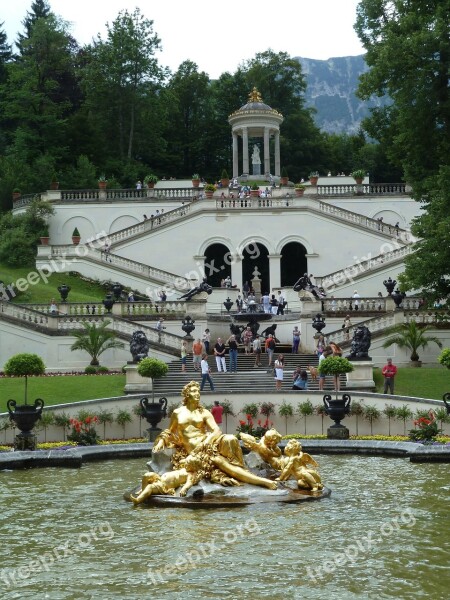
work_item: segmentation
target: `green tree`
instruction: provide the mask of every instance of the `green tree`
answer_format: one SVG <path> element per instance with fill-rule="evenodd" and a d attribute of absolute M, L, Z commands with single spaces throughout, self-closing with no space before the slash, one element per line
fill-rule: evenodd
<path fill-rule="evenodd" d="M 388 419 L 388 434 L 390 437 L 391 433 L 391 419 L 396 417 L 396 409 L 393 405 L 387 404 L 386 404 L 384 410 L 383 408 L 383 413 Z"/>
<path fill-rule="evenodd" d="M 351 403 L 350 410 L 350 415 L 356 417 L 356 435 L 358 435 L 358 423 L 359 417 L 363 415 L 364 413 L 364 408 L 362 404 L 360 402 L 356 401 L 352 401 Z"/>
<path fill-rule="evenodd" d="M 450 184 L 450 122 L 448 74 L 450 67 L 450 38 L 448 28 L 450 9 L 447 0 L 395 2 L 391 0 L 361 0 L 357 8 L 356 31 L 367 52 L 365 57 L 370 70 L 362 75 L 359 91 L 360 98 L 367 99 L 373 94 L 380 96 L 387 94 L 393 100 L 390 105 L 373 111 L 371 118 L 364 122 L 364 127 L 373 138 L 381 142 L 392 162 L 402 168 L 406 180 L 412 185 L 414 197 L 423 203 L 424 212 L 413 221 L 412 232 L 421 239 L 416 246 L 416 252 L 406 259 L 406 268 L 402 283 L 405 289 L 421 289 L 430 300 L 450 298 L 450 281 L 448 268 L 450 257 L 448 238 L 450 230 L 450 198 L 448 191 Z"/>
<path fill-rule="evenodd" d="M 440 348 L 442 348 L 442 344 L 436 336 L 427 335 L 427 333 L 433 329 L 429 326 L 421 327 L 414 321 L 409 321 L 411 322 L 398 325 L 391 328 L 387 331 L 388 335 L 393 334 L 393 336 L 388 338 L 383 344 L 383 348 L 387 348 L 396 345 L 400 348 L 405 348 L 411 352 L 410 359 L 412 361 L 419 361 L 419 356 L 417 352 L 419 348 L 425 349 L 430 343 L 434 343 Z"/>
<path fill-rule="evenodd" d="M 34 0 L 31 5 L 31 10 L 27 12 L 26 16 L 22 22 L 25 32 L 24 34 L 20 33 L 18 35 L 17 45 L 21 54 L 25 53 L 26 49 L 25 42 L 31 38 L 33 28 L 38 19 L 46 19 L 51 13 L 51 8 L 46 0 Z"/>
<path fill-rule="evenodd" d="M 123 429 L 123 440 L 125 437 L 125 432 L 126 424 L 131 422 L 132 420 L 132 416 L 130 412 L 126 410 L 122 409 L 123 410 L 119 410 L 116 416 L 116 421 Z"/>
<path fill-rule="evenodd" d="M 407 406 L 406 404 L 396 408 L 396 414 L 395 418 L 396 418 L 403 421 L 404 427 L 404 435 L 406 435 L 406 422 L 407 420 L 412 418 L 413 414 L 411 410 L 408 405 Z"/>
<path fill-rule="evenodd" d="M 288 418 L 293 416 L 294 412 L 293 406 L 289 403 L 284 400 L 283 401 L 279 408 L 278 413 L 281 416 L 285 418 L 285 432 L 287 436 Z"/>
<path fill-rule="evenodd" d="M 363 411 L 363 415 L 365 419 L 369 420 L 370 424 L 370 430 L 372 436 L 373 434 L 373 422 L 379 419 L 381 413 L 377 407 L 373 405 L 368 405 L 364 407 Z"/>
<path fill-rule="evenodd" d="M 448 369 L 450 369 L 450 348 L 444 348 L 438 358 L 438 362 L 442 365 Z"/>
<path fill-rule="evenodd" d="M 74 332 L 73 335 L 77 340 L 71 346 L 71 351 L 80 350 L 86 351 L 91 357 L 91 366 L 99 366 L 99 356 L 109 349 L 123 348 L 125 344 L 117 339 L 117 334 L 112 330 L 107 328 L 111 324 L 111 320 L 106 319 L 99 325 L 82 321 L 83 331 Z"/>
<path fill-rule="evenodd" d="M 307 417 L 313 415 L 314 413 L 314 408 L 310 400 L 309 399 L 299 404 L 298 403 L 297 412 L 304 420 L 304 432 L 306 436 L 306 427 Z"/>
<path fill-rule="evenodd" d="M 154 391 L 153 380 L 164 377 L 168 371 L 168 366 L 165 362 L 155 358 L 143 358 L 139 363 L 137 369 L 138 374 L 142 377 L 146 377 L 151 379 L 152 383 L 152 400 L 154 400 Z"/>
<path fill-rule="evenodd" d="M 113 145 L 114 158 L 122 162 L 129 162 L 135 157 L 137 148 L 136 137 L 143 124 L 142 118 L 148 100 L 157 92 L 159 83 L 166 74 L 166 70 L 160 68 L 154 56 L 155 52 L 160 49 L 160 40 L 153 29 L 153 21 L 145 18 L 137 7 L 132 13 L 122 9 L 111 25 L 107 24 L 106 40 L 102 40 L 100 36 L 87 50 L 88 57 L 83 73 L 83 84 L 89 109 L 89 118 L 93 120 L 103 140 Z M 111 123 L 117 124 L 111 128 Z"/>
<path fill-rule="evenodd" d="M 114 416 L 112 412 L 107 410 L 101 410 L 97 415 L 98 420 L 99 424 L 103 424 L 103 439 L 106 439 L 106 425 L 108 424 L 112 424 L 114 421 Z"/>
<path fill-rule="evenodd" d="M 44 411 L 42 414 L 40 419 L 37 424 L 37 429 L 43 429 L 44 431 L 44 444 L 47 440 L 47 431 L 48 427 L 54 424 L 54 416 L 53 412 L 49 411 Z"/>
<path fill-rule="evenodd" d="M 28 376 L 37 376 L 45 374 L 45 365 L 41 357 L 36 354 L 24 353 L 20 353 L 11 357 L 4 365 L 4 372 L 6 376 L 25 377 L 25 386 L 24 403 L 27 404 L 27 396 Z"/>

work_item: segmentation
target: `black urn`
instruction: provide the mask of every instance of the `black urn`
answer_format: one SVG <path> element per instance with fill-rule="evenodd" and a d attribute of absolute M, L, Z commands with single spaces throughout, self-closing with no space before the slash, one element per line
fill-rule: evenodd
<path fill-rule="evenodd" d="M 9 412 L 10 420 L 14 421 L 22 436 L 31 436 L 31 432 L 37 422 L 41 417 L 44 404 L 44 400 L 37 398 L 33 405 L 23 404 L 25 405 L 17 405 L 16 401 L 12 399 L 7 400 L 7 407 Z"/>
<path fill-rule="evenodd" d="M 57 288 L 60 294 L 62 302 L 66 302 L 67 300 L 68 295 L 71 289 L 71 287 L 66 285 L 65 283 Z"/>
<path fill-rule="evenodd" d="M 167 398 L 161 397 L 158 402 L 153 401 L 149 401 L 148 396 L 140 399 L 140 404 L 143 416 L 151 426 L 148 430 L 150 441 L 154 441 L 155 437 L 161 430 L 157 426 L 162 419 L 167 416 Z"/>
<path fill-rule="evenodd" d="M 398 288 L 396 291 L 391 294 L 397 309 L 400 308 L 401 304 L 402 304 L 403 300 L 406 296 L 405 292 L 400 292 Z"/>
<path fill-rule="evenodd" d="M 113 298 L 111 293 L 108 293 L 105 298 L 102 302 L 106 309 L 108 313 L 110 313 L 115 302 L 115 301 Z"/>
<path fill-rule="evenodd" d="M 342 398 L 338 398 L 332 399 L 331 395 L 328 394 L 323 396 L 323 401 L 326 414 L 336 423 L 327 429 L 327 437 L 337 439 L 349 439 L 349 431 L 341 422 L 345 417 L 350 414 L 350 409 L 351 397 L 347 394 L 343 394 Z"/>
<path fill-rule="evenodd" d="M 383 281 L 383 285 L 384 285 L 387 291 L 389 296 L 391 296 L 394 290 L 397 283 L 397 281 L 396 280 L 392 280 L 390 276 L 387 280 Z"/>
<path fill-rule="evenodd" d="M 233 305 L 233 303 L 229 297 L 227 297 L 227 298 L 223 303 L 227 312 L 229 313 Z"/>
<path fill-rule="evenodd" d="M 447 412 L 448 415 L 450 415 L 450 394 L 449 392 L 443 395 L 443 401 L 445 405 Z"/>
<path fill-rule="evenodd" d="M 325 319 L 319 312 L 312 320 L 312 327 L 316 330 L 319 335 L 325 327 L 326 326 Z"/>
<path fill-rule="evenodd" d="M 194 329 L 195 329 L 195 324 L 194 326 L 195 321 L 188 315 L 182 320 L 182 324 L 181 329 L 186 333 L 186 337 L 189 337 Z"/>

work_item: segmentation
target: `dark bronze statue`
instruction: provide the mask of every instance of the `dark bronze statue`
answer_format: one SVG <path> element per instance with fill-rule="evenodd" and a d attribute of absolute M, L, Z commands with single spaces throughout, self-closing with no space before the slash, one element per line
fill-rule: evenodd
<path fill-rule="evenodd" d="M 371 333 L 367 327 L 363 325 L 358 325 L 355 330 L 351 344 L 351 349 L 350 354 L 346 357 L 350 360 L 371 360 L 371 357 L 367 354 L 371 344 Z"/>
<path fill-rule="evenodd" d="M 132 334 L 132 338 L 130 342 L 130 351 L 133 358 L 133 362 L 139 362 L 143 358 L 148 357 L 148 352 L 150 345 L 148 340 L 145 334 L 142 330 L 137 330 Z"/>
<path fill-rule="evenodd" d="M 304 273 L 293 286 L 293 290 L 297 292 L 303 290 L 312 294 L 315 298 L 319 300 L 325 298 L 326 294 L 322 288 L 312 284 L 311 280 L 307 273 Z"/>
<path fill-rule="evenodd" d="M 193 288 L 180 297 L 179 300 L 183 299 L 188 300 L 189 300 L 194 296 L 200 293 L 205 292 L 209 295 L 212 293 L 212 286 L 209 285 L 206 278 L 203 278 L 203 281 L 197 286 Z"/>

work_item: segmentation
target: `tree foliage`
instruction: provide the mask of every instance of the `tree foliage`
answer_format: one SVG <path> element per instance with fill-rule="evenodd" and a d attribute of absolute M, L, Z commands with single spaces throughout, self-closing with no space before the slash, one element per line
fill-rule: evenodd
<path fill-rule="evenodd" d="M 124 343 L 116 339 L 117 335 L 114 331 L 108 328 L 112 321 L 107 319 L 99 325 L 94 323 L 82 322 L 83 327 L 83 331 L 76 332 L 72 335 L 77 339 L 71 346 L 71 351 L 80 350 L 86 351 L 91 357 L 91 366 L 99 366 L 99 356 L 109 349 L 124 348 Z"/>
<path fill-rule="evenodd" d="M 393 327 L 387 332 L 390 334 L 394 334 L 383 343 L 383 347 L 386 348 L 396 345 L 400 348 L 409 350 L 411 353 L 410 357 L 411 361 L 419 361 L 419 356 L 417 352 L 420 348 L 425 349 L 430 343 L 434 343 L 440 348 L 442 348 L 442 343 L 436 336 L 428 335 L 426 334 L 433 329 L 429 326 L 421 327 L 413 320 L 408 323 L 401 324 Z"/>
<path fill-rule="evenodd" d="M 450 197 L 448 193 L 450 178 L 449 158 L 450 154 L 450 101 L 448 79 L 450 64 L 450 6 L 447 0 L 420 1 L 362 0 L 358 6 L 355 28 L 367 52 L 366 61 L 371 70 L 361 76 L 360 97 L 367 100 L 373 93 L 380 96 L 388 94 L 392 101 L 391 105 L 374 110 L 371 118 L 365 122 L 365 127 L 371 136 L 380 141 L 391 160 L 402 168 L 406 180 L 412 185 L 414 197 L 424 203 L 425 212 L 413 223 L 413 233 L 421 238 L 415 254 L 407 258 L 403 284 L 406 289 L 423 289 L 430 298 L 450 298 L 450 258 L 448 240 L 450 229 Z"/>

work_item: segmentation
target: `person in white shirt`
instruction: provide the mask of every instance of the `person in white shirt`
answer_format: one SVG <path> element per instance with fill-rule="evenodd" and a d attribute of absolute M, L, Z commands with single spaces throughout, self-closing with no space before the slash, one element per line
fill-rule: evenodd
<path fill-rule="evenodd" d="M 207 360 L 207 354 L 204 353 L 202 356 L 201 365 L 201 371 L 202 377 L 200 389 L 202 391 L 204 387 L 205 382 L 208 381 L 210 385 L 211 390 L 213 391 L 214 389 L 214 385 L 212 379 L 210 375 L 210 371 L 209 366 Z"/>
<path fill-rule="evenodd" d="M 357 291 L 356 289 L 352 297 L 354 310 L 359 310 L 359 302 L 360 296 Z"/>

